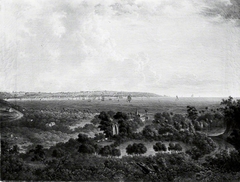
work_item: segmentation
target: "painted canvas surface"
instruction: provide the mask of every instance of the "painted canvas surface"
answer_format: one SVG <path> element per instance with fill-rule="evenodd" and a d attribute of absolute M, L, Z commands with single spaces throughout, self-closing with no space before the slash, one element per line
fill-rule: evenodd
<path fill-rule="evenodd" d="M 240 180 L 240 122 L 240 0 L 217 0 L 213 1 L 201 0 L 80 0 L 0 0 L 1 20 L 0 112 L 1 134 L 1 180 L 75 181 L 236 181 Z"/>

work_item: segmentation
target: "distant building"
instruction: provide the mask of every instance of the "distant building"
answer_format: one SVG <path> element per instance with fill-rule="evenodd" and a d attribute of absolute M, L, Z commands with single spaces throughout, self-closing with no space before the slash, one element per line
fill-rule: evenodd
<path fill-rule="evenodd" d="M 112 124 L 113 135 L 118 135 L 119 133 L 119 128 L 118 123 L 114 123 L 116 124 Z"/>
<path fill-rule="evenodd" d="M 7 107 L 5 111 L 8 112 L 13 112 L 13 109 L 9 107 Z"/>
<path fill-rule="evenodd" d="M 51 123 L 47 123 L 46 126 L 51 127 L 57 124 L 54 123 L 56 122 L 49 122 Z"/>
<path fill-rule="evenodd" d="M 135 117 L 140 117 L 140 115 L 137 108 L 135 112 Z"/>

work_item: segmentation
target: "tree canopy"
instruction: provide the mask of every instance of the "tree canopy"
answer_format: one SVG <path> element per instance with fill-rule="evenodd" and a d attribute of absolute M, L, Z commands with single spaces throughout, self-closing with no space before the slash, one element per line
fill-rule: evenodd
<path fill-rule="evenodd" d="M 145 144 L 139 143 L 135 143 L 131 144 L 133 145 L 129 144 L 126 149 L 127 154 L 131 155 L 134 154 L 143 154 L 147 152 L 147 150 L 146 146 L 143 145 Z"/>

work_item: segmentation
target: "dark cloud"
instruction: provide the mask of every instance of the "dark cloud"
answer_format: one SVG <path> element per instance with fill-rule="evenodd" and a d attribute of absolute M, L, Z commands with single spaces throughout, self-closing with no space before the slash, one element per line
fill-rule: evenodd
<path fill-rule="evenodd" d="M 230 0 L 230 2 L 229 3 L 223 2 L 217 2 L 211 3 L 209 7 L 205 8 L 202 13 L 207 16 L 211 16 L 213 17 L 220 16 L 224 18 L 224 19 L 231 20 L 237 20 L 239 24 L 240 22 L 240 0 Z"/>

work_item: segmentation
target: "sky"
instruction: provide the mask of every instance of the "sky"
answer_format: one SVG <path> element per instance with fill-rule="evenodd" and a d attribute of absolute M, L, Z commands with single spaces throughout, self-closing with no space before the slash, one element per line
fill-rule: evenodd
<path fill-rule="evenodd" d="M 145 0 L 104 0 L 100 1 L 88 0 L 2 0 L 1 7 L 1 44 L 0 91 L 72 92 L 101 90 L 150 92 L 162 95 L 177 96 L 221 96 L 240 96 L 240 0 L 234 0 Z"/>

